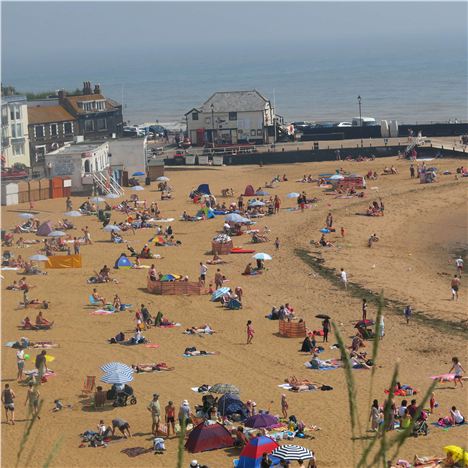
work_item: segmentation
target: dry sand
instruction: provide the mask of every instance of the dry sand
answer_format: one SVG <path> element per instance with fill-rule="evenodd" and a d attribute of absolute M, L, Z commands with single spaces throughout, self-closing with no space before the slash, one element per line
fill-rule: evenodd
<path fill-rule="evenodd" d="M 51 307 L 44 316 L 56 322 L 53 330 L 26 333 L 16 329 L 26 312 L 17 308 L 23 294 L 4 290 L 18 276 L 15 272 L 2 272 L 2 343 L 26 335 L 32 340 L 54 340 L 61 348 L 49 351 L 56 359 L 51 366 L 58 374 L 39 389 L 44 400 L 41 420 L 35 425 L 19 465 L 42 466 L 55 441 L 60 438 L 60 447 L 51 466 L 147 466 L 176 467 L 177 441 L 169 439 L 165 456 L 147 454 L 131 459 L 119 452 L 126 447 L 151 446 L 151 421 L 146 406 L 153 392 L 159 392 L 163 407 L 170 398 L 178 406 L 183 399 L 189 399 L 192 408 L 202 400 L 189 388 L 205 383 L 228 382 L 240 387 L 242 400 L 255 399 L 257 406 L 279 414 L 281 389 L 276 386 L 290 375 L 310 378 L 334 387 L 333 392 L 288 393 L 290 413 L 322 428 L 309 439 L 298 441 L 316 452 L 319 466 L 352 467 L 352 457 L 346 385 L 343 371 L 318 372 L 305 369 L 306 355 L 299 353 L 300 340 L 277 337 L 278 323 L 264 318 L 273 305 L 289 302 L 313 330 L 321 327 L 316 313 L 329 313 L 336 321 L 346 341 L 353 333 L 353 321 L 360 318 L 361 298 L 339 288 L 295 255 L 295 249 L 307 249 L 313 256 L 323 258 L 325 268 L 345 268 L 352 282 L 378 293 L 382 288 L 387 299 L 410 302 L 422 315 L 407 327 L 400 311 L 385 309 L 386 335 L 382 343 L 372 396 L 368 394 L 370 371 L 353 371 L 357 384 L 360 419 L 364 428 L 367 424 L 370 397 L 382 401 L 396 361 L 400 360 L 400 381 L 425 392 L 430 383 L 429 375 L 448 372 L 454 354 L 467 368 L 465 335 L 454 327 L 466 319 L 466 287 L 463 280 L 459 303 L 450 301 L 450 278 L 455 272 L 453 251 L 466 249 L 466 180 L 456 181 L 453 176 L 442 176 L 438 184 L 422 185 L 409 178 L 408 163 L 389 159 L 365 163 L 341 162 L 343 169 L 363 173 L 370 168 L 380 171 L 393 162 L 402 174 L 371 181 L 365 199 L 344 200 L 325 195 L 316 185 L 295 183 L 304 174 L 334 171 L 336 162 L 257 167 L 249 166 L 166 171 L 175 189 L 175 200 L 161 202 L 153 187 L 143 193 L 149 201 L 158 200 L 163 217 L 177 217 L 185 210 L 193 215 L 196 208 L 186 197 L 192 187 L 207 181 L 216 197 L 224 187 L 233 187 L 237 195 L 251 182 L 256 187 L 285 171 L 290 181 L 269 192 L 281 196 L 283 209 L 294 204 L 285 197 L 288 192 L 306 190 L 308 195 L 320 197 L 320 203 L 303 213 L 284 211 L 257 224 L 271 227 L 270 238 L 280 237 L 282 247 L 276 253 L 272 242 L 257 246 L 257 251 L 265 251 L 273 256 L 266 273 L 257 277 L 240 276 L 250 255 L 225 256 L 229 263 L 220 267 L 232 286 L 242 285 L 245 295 L 243 311 L 224 311 L 207 296 L 176 297 L 149 295 L 145 290 L 147 269 L 112 272 L 121 283 L 98 285 L 98 291 L 110 299 L 117 291 L 124 302 L 147 305 L 154 316 L 159 309 L 183 327 L 166 330 L 153 328 L 144 334 L 161 348 L 127 347 L 106 344 L 106 340 L 121 330 L 132 331 L 134 312 L 102 317 L 90 316 L 86 302 L 92 288 L 85 280 L 104 264 L 112 265 L 123 248 L 110 242 L 95 218 L 74 218 L 79 228 L 89 224 L 94 244 L 82 248 L 84 267 L 80 270 L 49 270 L 48 276 L 28 278 L 35 287 L 30 296 L 51 300 Z M 79 395 L 86 375 L 101 376 L 99 365 L 114 360 L 130 363 L 163 361 L 176 368 L 174 372 L 137 375 L 132 385 L 138 398 L 138 405 L 92 412 Z M 155 248 L 164 258 L 155 262 L 163 273 L 180 273 L 196 279 L 200 260 L 207 260 L 213 235 L 223 226 L 221 218 L 197 223 L 173 222 L 175 237 L 183 242 L 181 247 Z M 2 425 L 2 466 L 13 467 L 26 421 L 25 388 L 16 383 L 15 351 L 2 347 L 2 382 L 10 382 L 17 396 L 17 426 Z M 129 420 L 135 437 L 110 444 L 107 448 L 79 448 L 79 433 L 95 427 L 101 417 L 108 423 L 117 416 Z M 399 456 L 412 460 L 413 454 L 442 454 L 442 446 L 466 441 L 466 427 L 445 431 L 431 427 L 430 436 L 408 440 Z M 447 414 L 449 406 L 456 405 L 465 415 L 468 411 L 466 391 L 446 385 L 435 393 L 440 405 L 431 421 Z M 334 214 L 336 227 L 344 226 L 347 232 L 344 241 L 334 234 L 339 249 L 317 249 L 310 245 L 310 239 L 318 240 L 328 211 Z M 229 467 L 239 452 L 233 449 L 185 455 L 185 467 L 194 458 L 212 468 Z M 57 221 L 64 211 L 65 199 L 36 202 L 39 219 Z M 377 194 L 383 197 L 386 207 L 385 218 L 356 217 Z M 219 333 L 205 338 L 183 336 L 182 328 L 209 322 Z M 28 206 L 2 208 L 2 226 L 7 229 L 18 222 L 17 214 Z M 181 354 L 187 345 L 222 353 L 216 356 L 185 359 Z M 150 229 L 124 235 L 138 249 L 152 236 Z M 252 319 L 256 334 L 252 346 L 245 346 L 245 323 Z M 57 397 L 73 407 L 57 413 L 50 412 Z M 460 161 L 445 160 L 436 164 L 441 169 L 454 169 Z M 367 237 L 375 231 L 381 240 L 371 249 L 367 248 Z M 27 257 L 36 252 L 36 247 L 10 250 Z M 326 349 L 321 358 L 338 357 L 338 351 Z M 234 239 L 237 245 L 248 240 L 245 236 Z M 370 305 L 369 317 L 375 316 L 376 306 Z M 211 265 L 208 277 L 212 279 L 216 269 Z M 80 205 L 82 199 L 73 198 L 74 208 Z M 120 221 L 124 216 L 114 213 L 113 220 Z"/>

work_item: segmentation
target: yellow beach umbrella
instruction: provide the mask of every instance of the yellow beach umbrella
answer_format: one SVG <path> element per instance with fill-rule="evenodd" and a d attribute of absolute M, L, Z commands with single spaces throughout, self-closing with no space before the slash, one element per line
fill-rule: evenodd
<path fill-rule="evenodd" d="M 452 445 L 448 446 L 444 446 L 444 451 L 447 453 L 451 453 L 452 455 L 453 460 L 456 462 L 463 460 L 465 464 L 468 464 L 468 452 L 467 452 L 462 448 L 458 446 Z"/>

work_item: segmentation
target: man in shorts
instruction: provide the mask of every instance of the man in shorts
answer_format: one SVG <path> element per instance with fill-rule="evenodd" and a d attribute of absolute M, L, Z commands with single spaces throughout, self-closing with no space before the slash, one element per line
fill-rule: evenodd
<path fill-rule="evenodd" d="M 206 273 L 207 275 L 208 268 L 206 265 L 201 262 L 200 263 L 200 282 L 204 285 L 206 281 Z"/>
<path fill-rule="evenodd" d="M 25 361 L 25 355 L 24 350 L 21 346 L 16 354 L 17 362 L 17 370 L 18 368 L 17 377 L 17 381 L 20 382 L 23 378 L 23 373 Z"/>
<path fill-rule="evenodd" d="M 115 429 L 118 428 L 121 433 L 123 434 L 124 438 L 131 437 L 130 427 L 128 422 L 119 418 L 112 420 L 112 435 L 113 437 L 115 433 Z"/>
<path fill-rule="evenodd" d="M 157 435 L 158 431 L 159 431 L 160 417 L 160 411 L 161 413 L 159 398 L 159 394 L 155 393 L 147 408 L 151 413 L 152 417 L 152 431 L 153 435 Z"/>
<path fill-rule="evenodd" d="M 458 293 L 459 287 L 461 282 L 458 276 L 459 275 L 455 275 L 451 282 L 451 288 L 452 296 L 452 300 L 458 300 Z"/>
<path fill-rule="evenodd" d="M 461 276 L 464 266 L 464 261 L 462 257 L 460 255 L 455 261 L 455 264 L 458 272 Z"/>
<path fill-rule="evenodd" d="M 6 417 L 6 424 L 9 424 L 9 415 L 11 415 L 10 419 L 13 426 L 15 423 L 15 418 L 14 409 L 15 411 L 14 403 L 15 395 L 12 389 L 11 390 L 9 384 L 5 384 L 5 388 L 2 392 L 1 400 L 4 406 Z"/>
<path fill-rule="evenodd" d="M 348 280 L 347 275 L 347 274 L 342 267 L 341 269 L 340 276 L 340 278 L 344 286 L 345 290 L 347 289 Z"/>

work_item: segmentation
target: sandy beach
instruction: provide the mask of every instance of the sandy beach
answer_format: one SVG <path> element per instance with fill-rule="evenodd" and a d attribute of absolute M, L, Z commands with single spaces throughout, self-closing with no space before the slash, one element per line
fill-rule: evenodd
<path fill-rule="evenodd" d="M 132 447 L 151 447 L 151 416 L 146 408 L 154 392 L 159 393 L 162 408 L 172 399 L 177 407 L 187 398 L 193 410 L 202 398 L 190 389 L 201 384 L 230 383 L 239 387 L 242 401 L 255 400 L 258 408 L 280 415 L 281 383 L 292 374 L 334 387 L 332 391 L 299 393 L 287 392 L 289 411 L 308 425 L 321 427 L 308 438 L 293 441 L 314 451 L 320 467 L 349 467 L 353 465 L 346 382 L 343 369 L 326 372 L 312 371 L 303 365 L 311 356 L 299 352 L 301 339 L 278 337 L 278 322 L 264 318 L 273 307 L 289 302 L 311 330 L 322 328 L 315 314 L 330 314 L 348 345 L 354 333 L 354 323 L 361 318 L 361 300 L 369 290 L 369 318 L 376 318 L 376 305 L 371 296 L 382 292 L 389 305 L 384 309 L 385 335 L 380 348 L 371 396 L 368 392 L 371 372 L 367 370 L 355 370 L 361 426 L 368 425 L 371 398 L 383 403 L 395 363 L 399 362 L 399 381 L 418 389 L 417 400 L 431 384 L 430 376 L 449 372 L 452 356 L 458 356 L 462 364 L 467 367 L 466 336 L 466 273 L 462 278 L 459 301 L 451 301 L 450 280 L 456 272 L 454 256 L 467 251 L 466 178 L 458 180 L 452 175 L 440 175 L 437 183 L 423 185 L 409 177 L 409 162 L 390 158 L 365 162 L 340 162 L 210 168 L 194 170 L 165 169 L 174 190 L 174 200 L 161 201 L 155 185 L 138 194 L 149 203 L 157 200 L 163 218 L 173 218 L 174 237 L 182 242 L 179 247 L 151 247 L 162 258 L 154 261 L 159 272 L 199 277 L 199 262 L 210 259 L 211 239 L 223 227 L 223 216 L 199 222 L 183 222 L 178 219 L 184 210 L 193 215 L 198 209 L 187 196 L 194 187 L 206 182 L 220 201 L 236 201 L 247 185 L 262 186 L 276 175 L 286 173 L 288 180 L 267 191 L 282 198 L 280 214 L 259 219 L 256 227 L 271 229 L 268 243 L 253 245 L 257 252 L 266 252 L 273 257 L 263 275 L 247 277 L 241 274 L 252 255 L 227 255 L 221 269 L 231 287 L 241 286 L 244 292 L 243 309 L 235 311 L 224 310 L 207 296 L 158 296 L 146 292 L 147 269 L 111 270 L 119 284 L 96 284 L 98 291 L 109 300 L 118 292 L 123 302 L 133 304 L 131 311 L 105 316 L 91 316 L 87 298 L 93 287 L 85 281 L 105 264 L 111 267 L 125 247 L 111 242 L 96 217 L 73 218 L 77 230 L 68 232 L 73 236 L 81 235 L 81 228 L 89 226 L 93 244 L 82 246 L 83 267 L 79 269 L 48 270 L 48 275 L 27 277 L 34 287 L 29 296 L 51 301 L 44 315 L 56 324 L 48 331 L 24 331 L 17 328 L 27 313 L 33 321 L 38 311 L 18 308 L 23 293 L 6 290 L 6 286 L 22 277 L 18 272 L 2 270 L 2 384 L 9 383 L 16 394 L 16 426 L 2 424 L 2 466 L 13 467 L 27 420 L 26 387 L 16 383 L 16 352 L 3 344 L 27 336 L 31 341 L 52 340 L 60 346 L 48 352 L 56 358 L 50 365 L 57 375 L 39 388 L 44 405 L 21 457 L 20 466 L 43 466 L 56 441 L 60 441 L 50 466 L 62 467 L 176 466 L 177 439 L 168 439 L 164 455 L 145 454 L 130 459 L 120 451 Z M 120 408 L 93 409 L 80 393 L 86 376 L 101 377 L 100 365 L 112 360 L 129 364 L 163 361 L 176 370 L 136 375 L 132 384 L 139 403 Z M 365 198 L 339 199 L 326 194 L 318 185 L 295 182 L 305 174 L 316 175 L 342 167 L 347 172 L 365 174 L 370 168 L 380 174 L 384 167 L 394 165 L 400 174 L 382 176 L 368 183 Z M 153 316 L 159 311 L 182 326 L 169 329 L 151 328 L 143 334 L 159 348 L 111 345 L 106 340 L 121 331 L 131 335 L 136 309 L 145 303 Z M 465 444 L 468 426 L 444 430 L 431 425 L 428 437 L 409 438 L 397 457 L 412 460 L 415 455 L 443 455 L 443 446 Z M 113 441 L 105 448 L 80 447 L 80 433 L 95 428 L 101 418 L 108 424 L 117 416 L 130 422 L 133 438 Z M 453 389 L 453 384 L 439 384 L 435 392 L 438 407 L 429 422 L 447 415 L 453 405 L 468 414 L 466 387 Z M 194 454 L 185 453 L 184 467 L 194 458 L 212 468 L 229 468 L 240 451 L 232 448 Z M 66 199 L 35 202 L 34 210 L 41 221 L 62 219 Z M 328 211 L 332 213 L 337 232 L 329 235 L 334 248 L 318 248 L 310 242 L 319 240 Z M 303 191 L 320 200 L 304 212 L 287 210 L 296 204 L 286 194 Z M 2 229 L 9 229 L 19 223 L 18 213 L 29 211 L 29 206 L 2 207 Z M 155 230 L 143 229 L 124 233 L 124 237 L 138 252 L 153 235 Z M 385 217 L 355 216 L 380 196 L 385 203 Z M 183 329 L 208 323 L 217 331 L 214 335 L 202 337 L 184 335 Z M 191 346 L 220 353 L 214 356 L 183 358 L 184 349 Z M 353 287 L 346 292 L 329 274 L 337 275 L 344 268 Z M 464 161 L 445 159 L 433 162 L 441 170 L 455 171 Z M 329 348 L 335 341 L 333 334 L 320 357 L 324 359 L 339 358 L 339 350 Z M 35 245 L 25 248 L 8 248 L 17 256 L 28 257 L 38 252 Z M 401 306 L 410 303 L 415 311 L 412 323 L 406 324 Z M 252 345 L 246 346 L 246 320 L 252 320 L 255 333 Z M 248 235 L 233 238 L 236 246 L 251 247 Z M 233 187 L 236 197 L 221 199 L 221 188 Z M 72 406 L 52 413 L 55 399 Z M 37 351 L 30 349 L 26 369 L 32 368 Z M 380 240 L 370 249 L 366 240 L 375 232 Z M 208 282 L 213 282 L 216 266 L 208 265 Z M 122 221 L 125 215 L 113 211 L 112 222 Z M 85 200 L 73 196 L 74 210 Z M 354 443 L 357 454 L 361 451 L 363 440 Z M 280 248 L 276 251 L 273 240 L 280 238 Z M 33 234 L 25 234 L 24 239 L 38 238 Z"/>

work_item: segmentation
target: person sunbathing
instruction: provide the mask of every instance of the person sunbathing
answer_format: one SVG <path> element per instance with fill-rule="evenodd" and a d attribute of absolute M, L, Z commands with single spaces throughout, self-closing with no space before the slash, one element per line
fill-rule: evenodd
<path fill-rule="evenodd" d="M 107 302 L 105 298 L 97 293 L 97 289 L 95 287 L 91 295 L 94 301 L 95 302 L 99 303 L 100 302 L 103 304 L 101 305 L 106 305 Z"/>
<path fill-rule="evenodd" d="M 358 352 L 361 347 L 365 347 L 364 341 L 363 340 L 361 336 L 357 335 L 352 339 L 351 350 L 354 352 Z"/>
<path fill-rule="evenodd" d="M 36 317 L 36 325 L 39 326 L 50 326 L 54 323 L 49 321 L 44 317 L 43 316 L 42 311 L 39 311 L 38 315 Z"/>
<path fill-rule="evenodd" d="M 23 277 L 19 280 L 18 285 L 19 289 L 22 290 L 29 290 L 36 286 L 33 286 L 29 285 L 26 281 L 26 279 L 27 278 Z"/>
<path fill-rule="evenodd" d="M 20 290 L 20 288 L 16 280 L 12 282 L 12 284 L 6 287 L 7 290 L 11 290 L 16 291 Z"/>
<path fill-rule="evenodd" d="M 226 263 L 219 255 L 215 254 L 214 253 L 213 259 L 207 261 L 208 264 L 212 264 L 213 265 L 218 264 L 222 264 Z"/>
<path fill-rule="evenodd" d="M 158 325 L 158 326 L 162 327 L 173 326 L 177 323 L 174 322 L 169 320 L 168 318 L 163 316 L 161 319 L 161 320 Z"/>
<path fill-rule="evenodd" d="M 136 371 L 136 373 L 148 372 L 161 371 L 171 371 L 175 369 L 174 367 L 168 367 L 166 363 L 162 362 L 161 363 L 157 363 L 139 364 L 133 365 L 132 363 L 131 367 Z"/>
<path fill-rule="evenodd" d="M 209 324 L 205 324 L 197 327 L 193 327 L 186 329 L 184 333 L 187 334 L 212 334 L 216 332 L 213 330 Z"/>
<path fill-rule="evenodd" d="M 185 355 L 190 356 L 210 355 L 214 355 L 218 353 L 214 352 L 213 352 L 201 350 L 200 351 L 195 348 L 186 348 L 184 352 Z"/>
<path fill-rule="evenodd" d="M 320 246 L 325 247 L 332 247 L 335 245 L 331 242 L 326 240 L 324 234 L 322 234 L 322 235 L 318 243 L 319 243 Z"/>

